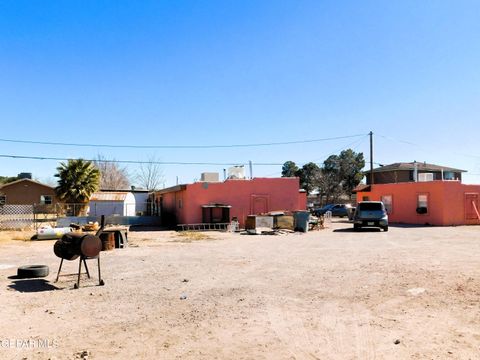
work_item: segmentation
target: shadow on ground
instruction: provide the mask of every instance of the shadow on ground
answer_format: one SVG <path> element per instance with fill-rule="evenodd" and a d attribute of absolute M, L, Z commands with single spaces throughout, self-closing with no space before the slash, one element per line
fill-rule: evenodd
<path fill-rule="evenodd" d="M 16 280 L 11 284 L 7 287 L 16 290 L 20 292 L 41 292 L 46 291 L 59 290 L 60 289 L 51 284 L 47 280 L 41 279 L 24 279 L 20 280 Z M 14 279 L 17 277 L 9 277 Z"/>
<path fill-rule="evenodd" d="M 335 232 L 346 232 L 350 233 L 357 232 L 379 232 L 382 230 L 378 228 L 366 228 L 354 229 L 353 226 L 350 228 L 346 228 L 336 229 L 332 231 Z"/>
<path fill-rule="evenodd" d="M 140 232 L 149 231 L 147 232 L 156 231 L 165 231 L 170 229 L 166 227 L 155 226 L 137 225 L 131 225 L 129 229 L 130 232 Z"/>
<path fill-rule="evenodd" d="M 434 227 L 434 226 L 427 223 L 428 224 L 408 224 L 394 223 L 390 223 L 389 225 L 390 227 L 401 228 L 419 228 Z"/>

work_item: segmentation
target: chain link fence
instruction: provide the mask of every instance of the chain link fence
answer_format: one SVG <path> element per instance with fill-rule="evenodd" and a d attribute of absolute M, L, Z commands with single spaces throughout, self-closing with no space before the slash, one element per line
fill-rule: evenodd
<path fill-rule="evenodd" d="M 24 205 L 0 205 L 0 230 L 35 230 L 44 225 L 55 227 L 59 218 L 84 216 L 99 216 L 103 215 L 110 216 L 150 216 L 154 213 L 153 204 L 149 202 L 132 204 L 124 203 L 105 202 L 105 203 L 90 204 L 71 203 L 67 203 L 46 205 L 42 204 Z"/>
<path fill-rule="evenodd" d="M 0 205 L 0 230 L 15 230 L 32 229 L 34 224 L 34 209 L 33 205 Z"/>

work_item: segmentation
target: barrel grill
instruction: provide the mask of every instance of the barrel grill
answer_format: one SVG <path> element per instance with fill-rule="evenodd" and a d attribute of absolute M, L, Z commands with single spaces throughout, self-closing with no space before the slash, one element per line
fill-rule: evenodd
<path fill-rule="evenodd" d="M 103 229 L 105 225 L 105 221 L 104 216 L 102 216 L 100 228 L 95 235 L 82 233 L 71 232 L 63 235 L 62 238 L 56 241 L 53 248 L 55 255 L 61 259 L 56 281 L 58 281 L 63 263 L 64 259 L 70 261 L 79 258 L 79 266 L 77 282 L 74 287 L 79 288 L 82 263 L 84 264 L 88 278 L 90 278 L 90 274 L 86 262 L 87 259 L 97 259 L 98 263 L 99 285 L 104 285 L 104 282 L 101 277 L 100 262 L 100 253 L 102 250 L 102 242 L 101 238 Z"/>

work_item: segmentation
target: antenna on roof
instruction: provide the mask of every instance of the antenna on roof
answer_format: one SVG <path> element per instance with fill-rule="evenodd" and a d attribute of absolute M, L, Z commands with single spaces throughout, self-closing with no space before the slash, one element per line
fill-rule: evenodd
<path fill-rule="evenodd" d="M 373 133 L 371 130 L 369 134 L 370 138 L 370 184 L 373 185 L 374 183 L 373 163 Z"/>
<path fill-rule="evenodd" d="M 414 164 L 413 177 L 414 182 L 417 182 L 418 180 L 418 165 L 415 159 Z"/>

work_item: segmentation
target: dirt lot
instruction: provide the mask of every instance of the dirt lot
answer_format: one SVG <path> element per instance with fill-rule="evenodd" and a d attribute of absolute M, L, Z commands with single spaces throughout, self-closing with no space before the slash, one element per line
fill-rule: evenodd
<path fill-rule="evenodd" d="M 53 241 L 0 241 L 0 359 L 214 359 L 478 359 L 480 355 L 480 227 L 391 227 L 389 232 L 365 231 L 353 233 L 350 224 L 340 222 L 323 231 L 277 236 L 244 236 L 237 234 L 211 233 L 193 238 L 181 237 L 171 232 L 130 232 L 130 248 L 102 253 L 102 267 L 105 286 L 96 286 L 96 263 L 89 260 L 90 268 L 95 277 L 90 280 L 84 279 L 80 290 L 73 290 L 74 275 L 61 276 L 59 283 L 54 283 L 59 260 L 53 253 Z M 8 279 L 23 264 L 46 264 L 50 266 L 49 281 Z M 65 274 L 73 274 L 79 264 L 75 261 L 64 264 Z"/>

